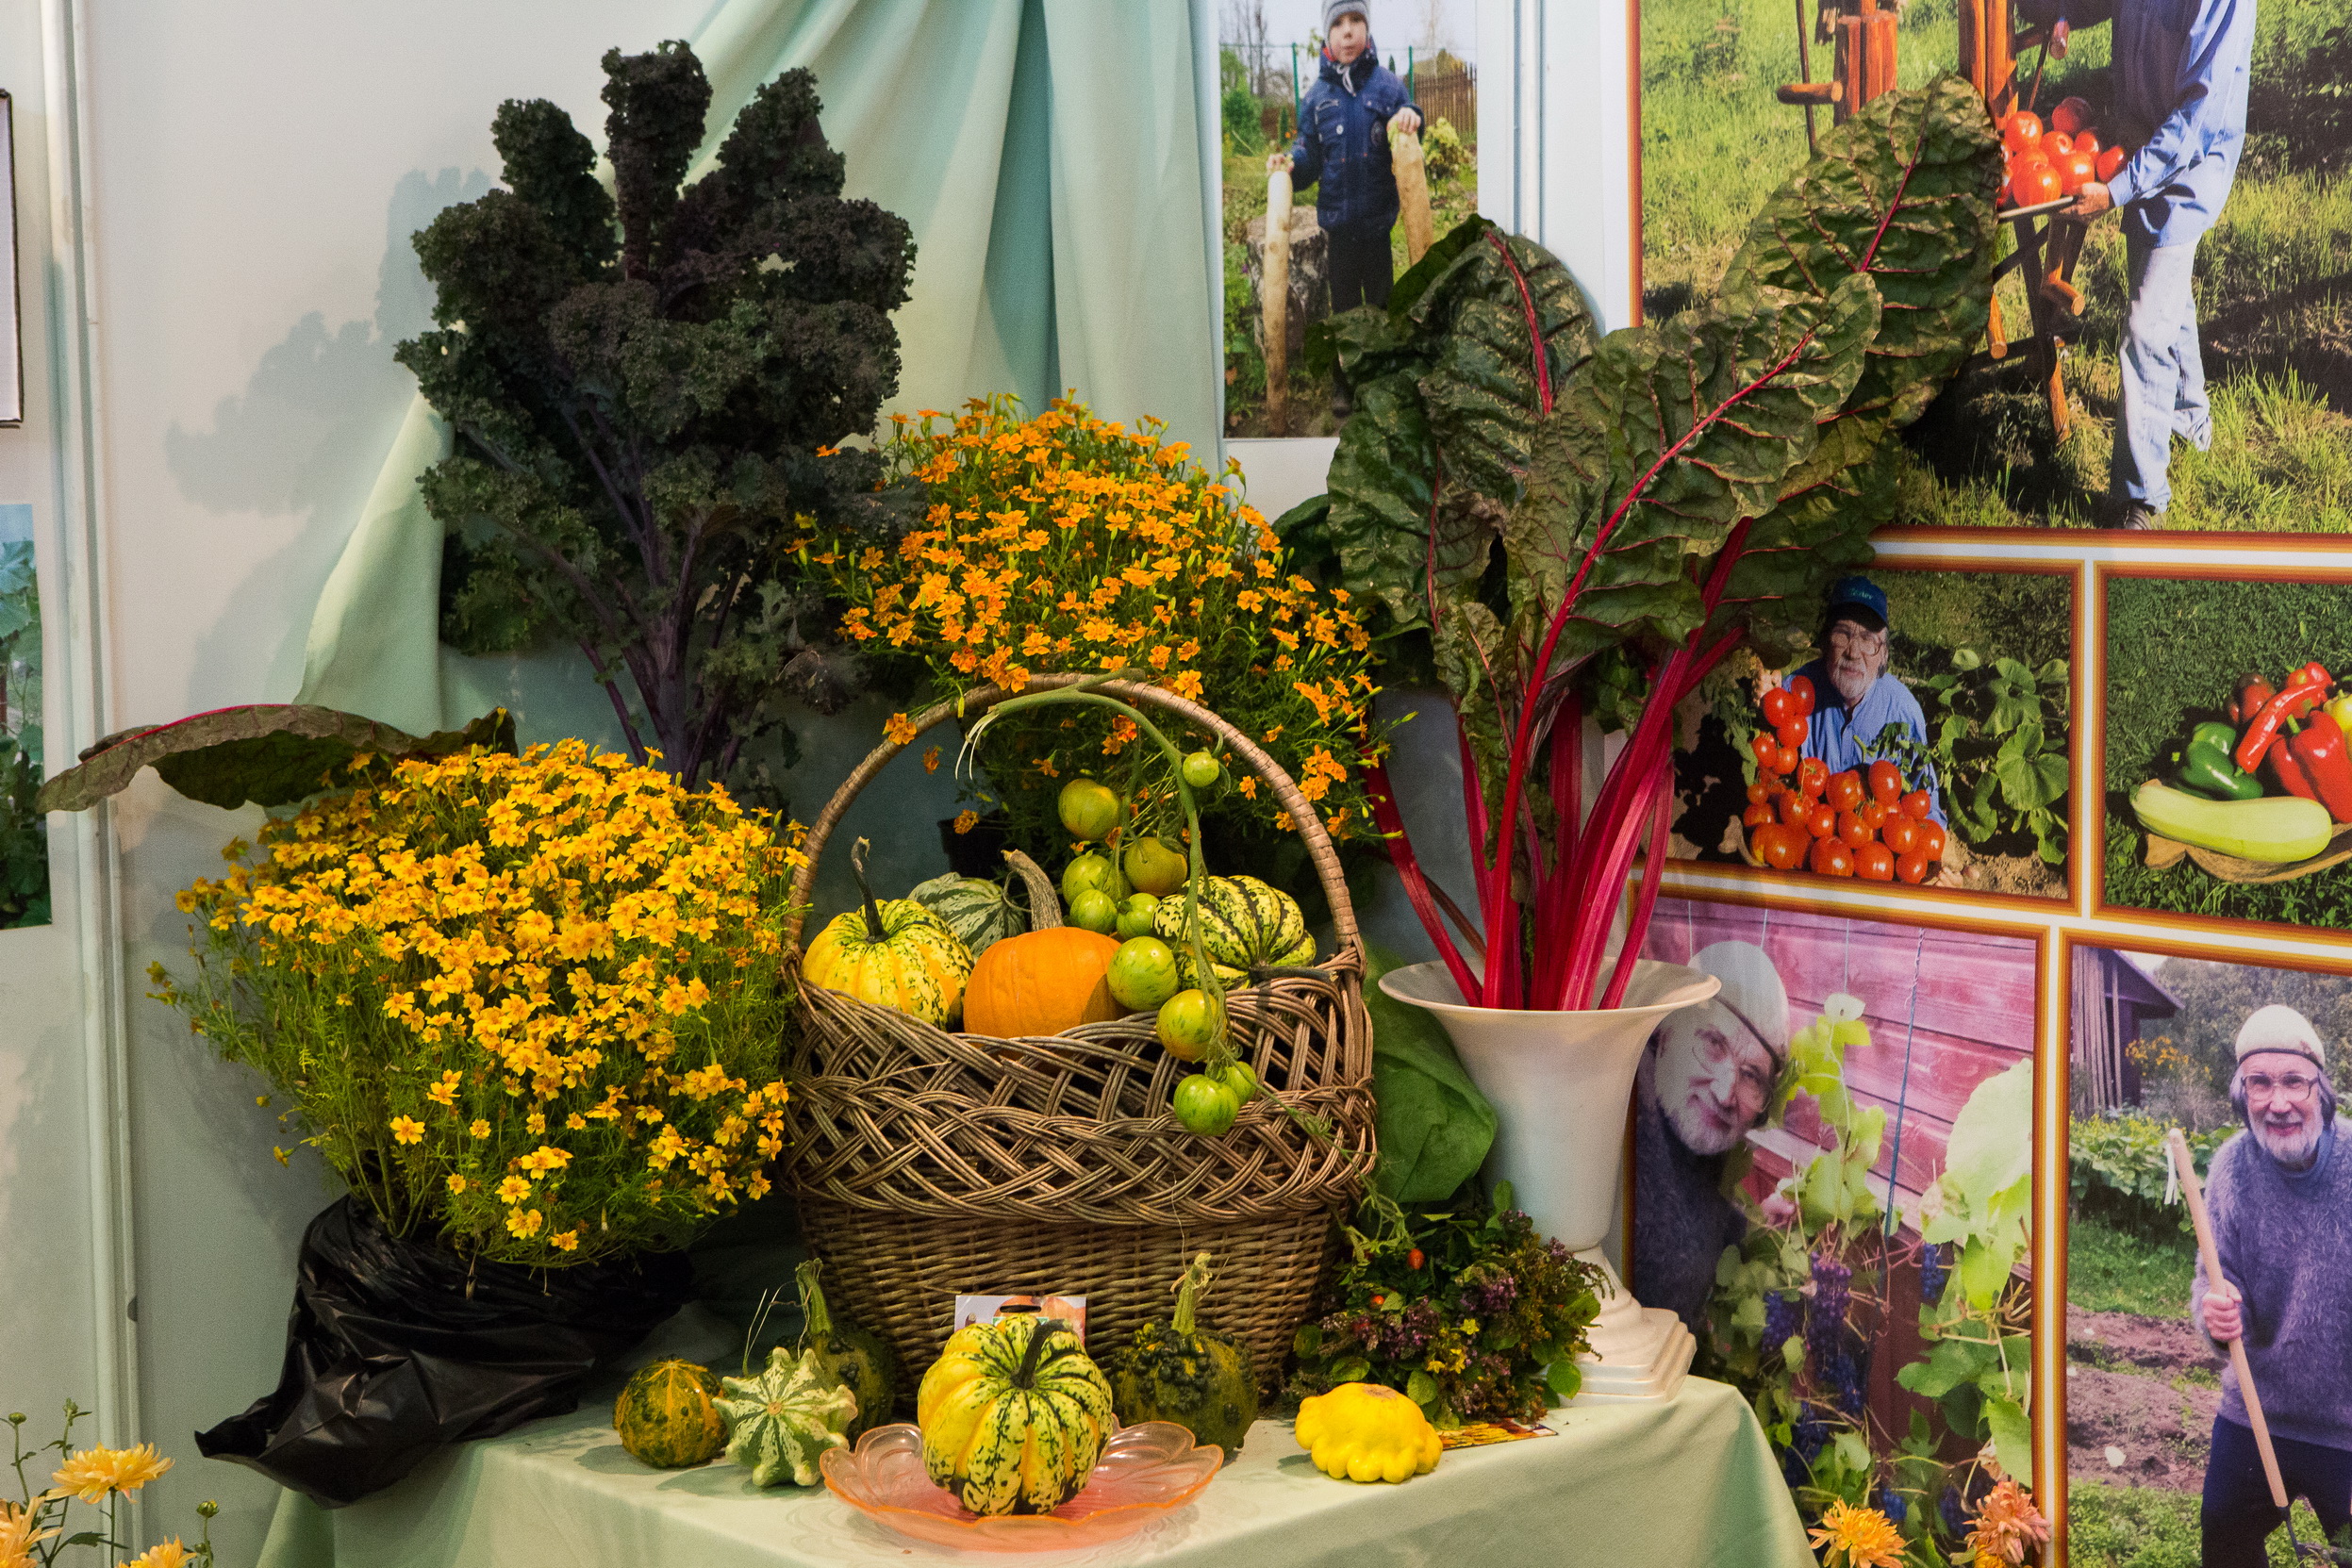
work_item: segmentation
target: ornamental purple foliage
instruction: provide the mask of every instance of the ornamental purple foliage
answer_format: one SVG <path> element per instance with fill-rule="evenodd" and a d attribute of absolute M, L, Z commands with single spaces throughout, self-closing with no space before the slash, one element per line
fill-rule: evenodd
<path fill-rule="evenodd" d="M 605 55 L 611 193 L 595 180 L 595 148 L 554 103 L 507 101 L 492 122 L 505 186 L 444 210 L 414 239 L 439 324 L 396 351 L 456 436 L 453 454 L 423 477 L 424 501 L 447 532 L 442 576 L 442 636 L 469 653 L 505 652 L 568 640 L 588 657 L 640 761 L 654 751 L 687 784 L 737 772 L 747 741 L 780 728 L 787 697 L 831 712 L 855 693 L 858 668 L 833 642 L 831 610 L 788 549 L 803 518 L 886 540 L 903 529 L 902 497 L 883 490 L 879 456 L 840 445 L 870 431 L 900 373 L 892 311 L 904 302 L 915 253 L 905 223 L 870 202 L 842 198 L 843 159 L 822 138 L 815 77 L 797 69 L 762 87 L 737 116 L 707 174 L 682 185 L 702 139 L 712 89 L 690 48 L 670 41 L 644 55 Z"/>

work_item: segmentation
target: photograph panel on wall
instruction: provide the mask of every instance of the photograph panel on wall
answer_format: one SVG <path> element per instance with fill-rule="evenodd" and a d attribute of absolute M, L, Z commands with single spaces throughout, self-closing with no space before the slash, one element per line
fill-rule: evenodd
<path fill-rule="evenodd" d="M 2070 1568 L 2288 1562 L 2288 1541 L 2254 1437 L 2244 1386 L 2227 1345 L 2238 1337 L 2290 1495 L 2301 1497 L 2293 1525 L 2300 1543 L 2352 1543 L 2352 1154 L 2337 1098 L 2352 1081 L 2352 976 L 2075 945 L 2069 963 L 2069 1199 L 2065 1275 L 2067 1535 Z M 2178 1129 L 2199 1177 L 2225 1291 L 2214 1290 L 2164 1147 Z"/>
<path fill-rule="evenodd" d="M 2063 898 L 2068 888 L 2073 579 L 2064 573 L 1897 570 L 1880 568 L 1834 582 L 1824 594 L 1813 644 L 1783 668 L 1768 669 L 1746 650 L 1728 659 L 1679 713 L 1674 852 L 1681 858 L 1767 867 L 1795 875 L 1929 884 L 2031 897 Z"/>
<path fill-rule="evenodd" d="M 2352 582 L 2147 577 L 2116 572 L 2103 576 L 2105 670 L 2103 718 L 2105 856 L 2102 870 L 2105 903 L 2194 916 L 2255 919 L 2315 928 L 2352 929 L 2352 762 L 2345 757 L 2352 726 L 2352 690 L 2334 684 L 2333 671 L 2352 672 Z"/>
<path fill-rule="evenodd" d="M 1949 1560 L 2006 1475 L 2030 1491 L 2033 1118 L 2039 943 L 2031 937 L 1668 899 L 1658 905 L 1646 956 L 1696 967 L 1723 982 L 1714 1001 L 1671 1015 L 1648 1042 L 1636 1079 L 1631 1285 L 1643 1303 L 1676 1311 L 1700 1342 L 1696 1371 L 1737 1385 L 1755 1407 L 1800 1506 L 1817 1515 L 1835 1498 L 1882 1509 L 1923 1560 Z"/>
<path fill-rule="evenodd" d="M 2341 88 L 2352 75 L 2352 0 L 2108 0 L 2062 8 L 2071 25 L 2056 37 L 2057 0 L 1641 0 L 1642 293 L 1647 320 L 1665 321 L 1706 304 L 1766 196 L 1861 105 L 1953 71 L 1970 81 L 2002 126 L 2009 161 L 1993 262 L 2001 267 L 1991 330 L 1959 378 L 1904 436 L 1898 525 L 2352 532 L 2352 118 Z"/>
<path fill-rule="evenodd" d="M 1226 437 L 1234 438 L 1331 436 L 1353 409 L 1345 375 L 1309 367 L 1305 343 L 1310 326 L 1351 308 L 1386 306 L 1393 283 L 1430 245 L 1478 209 L 1475 0 L 1369 0 L 1353 9 L 1312 0 L 1219 0 Z"/>

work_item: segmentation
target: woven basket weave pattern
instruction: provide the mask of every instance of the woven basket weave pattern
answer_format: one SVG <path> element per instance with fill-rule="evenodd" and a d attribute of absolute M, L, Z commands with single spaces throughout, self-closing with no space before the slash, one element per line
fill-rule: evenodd
<path fill-rule="evenodd" d="M 1211 1139 L 1185 1132 L 1168 1111 L 1175 1082 L 1192 1069 L 1157 1045 L 1150 1014 L 1090 1025 L 1052 1037 L 1009 1041 L 943 1032 L 907 1015 L 813 985 L 802 988 L 799 1038 L 788 1055 L 790 1136 L 786 1169 L 829 1282 L 857 1320 L 890 1339 L 912 1370 L 927 1365 L 952 1329 L 952 1297 L 960 1292 L 1085 1294 L 1091 1345 L 1101 1354 L 1173 1306 L 1168 1287 L 1196 1250 L 1215 1252 L 1217 1289 L 1204 1320 L 1246 1345 L 1263 1382 L 1270 1382 L 1321 1277 L 1331 1216 L 1352 1204 L 1376 1157 L 1361 950 L 1337 857 L 1312 809 L 1275 763 L 1214 714 L 1157 689 L 1113 683 L 1102 689 L 1137 705 L 1158 706 L 1215 734 L 1263 779 L 1300 824 L 1332 906 L 1340 947 L 1310 975 L 1277 976 L 1229 994 L 1230 1036 L 1236 1054 L 1288 1103 L 1329 1123 L 1333 1141 L 1319 1144 L 1265 1096 L 1245 1107 L 1230 1132 Z M 824 839 L 855 795 L 902 747 L 882 746 L 844 784 L 812 830 L 794 900 L 803 903 Z M 918 732 L 955 715 L 943 705 L 915 719 Z M 990 690 L 966 699 L 967 715 L 1002 699 Z M 1074 685 L 1076 677 L 1044 677 L 1035 685 Z"/>

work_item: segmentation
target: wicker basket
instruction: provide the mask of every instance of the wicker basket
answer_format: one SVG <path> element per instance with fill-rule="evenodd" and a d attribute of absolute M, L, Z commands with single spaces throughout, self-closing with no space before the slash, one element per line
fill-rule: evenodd
<path fill-rule="evenodd" d="M 1101 1354 L 1173 1306 L 1169 1287 L 1197 1250 L 1216 1253 L 1217 1290 L 1203 1318 L 1248 1347 L 1262 1384 L 1270 1385 L 1321 1279 L 1332 1216 L 1352 1205 L 1375 1159 L 1370 1033 L 1362 1000 L 1363 953 L 1339 862 L 1318 817 L 1289 777 L 1248 738 L 1206 709 L 1154 687 L 1110 682 L 1100 689 L 1215 733 L 1298 822 L 1331 905 L 1339 948 L 1309 975 L 1277 976 L 1228 994 L 1234 1052 L 1290 1104 L 1324 1118 L 1334 1136 L 1322 1144 L 1262 1096 L 1218 1138 L 1187 1133 L 1168 1112 L 1175 1082 L 1190 1069 L 1158 1046 L 1148 1013 L 1052 1036 L 1007 1041 L 948 1032 L 814 984 L 802 987 L 800 1032 L 788 1057 L 790 1134 L 785 1164 L 812 1246 L 827 1264 L 827 1289 L 862 1323 L 891 1341 L 911 1370 L 929 1365 L 950 1332 L 956 1294 L 1085 1294 L 1090 1345 Z M 818 817 L 791 893 L 805 907 L 823 844 L 855 796 L 903 747 L 887 742 L 869 755 Z M 1006 694 L 988 687 L 917 717 L 917 731 L 990 707 Z M 1045 676 L 1033 689 L 1076 685 L 1080 676 Z"/>

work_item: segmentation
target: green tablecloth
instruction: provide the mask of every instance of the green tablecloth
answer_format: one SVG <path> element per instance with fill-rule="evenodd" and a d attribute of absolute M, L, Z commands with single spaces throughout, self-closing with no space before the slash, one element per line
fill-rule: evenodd
<path fill-rule="evenodd" d="M 1050 1555 L 1049 1563 L 1197 1568 L 1421 1565 L 1555 1564 L 1747 1568 L 1808 1567 L 1814 1562 L 1758 1423 L 1731 1388 L 1694 1378 L 1666 1404 L 1567 1409 L 1550 1415 L 1561 1435 L 1446 1454 L 1435 1472 L 1398 1487 L 1334 1482 L 1313 1469 L 1285 1423 L 1259 1422 L 1239 1456 L 1195 1504 L 1135 1536 L 1085 1552 Z M 899 1537 L 820 1489 L 756 1492 L 740 1469 L 721 1463 L 686 1472 L 651 1472 L 626 1456 L 609 1427 L 608 1411 L 592 1407 L 442 1454 L 385 1494 L 330 1512 L 290 1493 L 281 1504 L 261 1559 L 263 1568 L 796 1568 L 930 1560 L 1005 1563 L 1023 1560 L 1004 1555 L 950 1552 Z"/>

